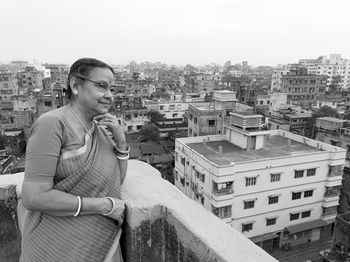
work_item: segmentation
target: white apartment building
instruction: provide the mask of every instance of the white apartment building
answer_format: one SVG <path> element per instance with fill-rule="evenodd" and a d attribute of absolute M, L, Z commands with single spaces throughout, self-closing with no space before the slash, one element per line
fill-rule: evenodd
<path fill-rule="evenodd" d="M 279 67 L 275 69 L 272 75 L 271 82 L 271 90 L 280 90 L 281 88 L 282 80 L 282 76 L 287 74 L 290 70 L 291 69 L 291 65 L 284 65 L 281 67 Z"/>
<path fill-rule="evenodd" d="M 340 84 L 341 88 L 346 89 L 350 88 L 350 60 L 342 58 L 340 54 L 331 54 L 328 59 L 324 56 L 320 57 L 317 59 L 303 59 L 299 60 L 299 64 L 303 65 L 308 68 L 308 72 L 313 74 L 322 75 L 328 75 L 327 86 L 329 86 L 332 82 L 335 76 L 340 76 L 341 80 Z"/>
<path fill-rule="evenodd" d="M 192 199 L 200 203 L 207 209 L 244 234 L 257 244 L 268 250 L 277 248 L 294 246 L 304 242 L 315 241 L 329 236 L 335 220 L 339 197 L 339 189 L 342 179 L 342 171 L 345 160 L 346 150 L 341 148 L 317 141 L 281 130 L 270 130 L 264 131 L 259 129 L 261 115 L 232 113 L 229 123 L 224 125 L 224 132 L 220 135 L 211 135 L 176 139 L 175 150 L 175 185 L 185 194 Z"/>

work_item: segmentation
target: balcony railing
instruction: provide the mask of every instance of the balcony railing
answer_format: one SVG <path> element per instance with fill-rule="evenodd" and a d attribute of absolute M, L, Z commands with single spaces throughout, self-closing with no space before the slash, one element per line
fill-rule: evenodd
<path fill-rule="evenodd" d="M 278 261 L 249 240 L 243 235 L 197 203 L 186 196 L 173 185 L 161 178 L 161 173 L 146 163 L 135 160 L 129 160 L 128 167 L 128 173 L 122 188 L 122 198 L 126 203 L 126 213 L 121 242 L 125 262 L 143 262 L 184 261 L 207 262 L 211 261 L 224 262 L 239 261 L 250 262 L 267 262 Z M 11 227 L 1 227 L 12 216 L 0 216 L 0 228 L 7 230 L 16 230 L 15 225 Z M 7 176 L 0 176 L 0 196 L 2 196 L 1 185 Z M 7 256 L 3 261 L 9 261 Z M 21 187 L 21 180 L 17 184 Z M 19 245 L 18 241 L 12 245 Z M 12 252 L 12 256 L 19 255 Z M 1 248 L 3 243 L 0 242 Z M 23 179 L 23 175 L 19 180 Z"/>
<path fill-rule="evenodd" d="M 233 189 L 231 188 L 226 188 L 228 189 L 224 189 L 216 191 L 214 189 L 213 194 L 214 194 L 218 196 L 226 195 L 231 194 L 233 194 Z"/>

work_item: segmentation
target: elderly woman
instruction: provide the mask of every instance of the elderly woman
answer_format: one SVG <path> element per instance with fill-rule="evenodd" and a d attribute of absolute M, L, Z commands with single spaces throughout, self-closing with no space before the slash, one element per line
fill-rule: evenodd
<path fill-rule="evenodd" d="M 77 61 L 73 64 L 68 75 L 67 94 L 70 100 L 68 105 L 46 113 L 39 117 L 32 127 L 26 153 L 26 164 L 22 195 L 22 209 L 27 211 L 23 219 L 22 240 L 22 250 L 20 261 L 40 262 L 59 261 L 85 262 L 90 261 L 122 261 L 121 253 L 119 245 L 111 244 L 119 240 L 121 226 L 124 216 L 124 203 L 120 198 L 120 188 L 126 173 L 129 148 L 126 144 L 125 135 L 115 116 L 109 114 L 108 110 L 113 103 L 113 99 L 110 88 L 114 80 L 114 72 L 112 68 L 103 62 L 95 59 L 85 58 Z M 108 259 L 113 248 L 115 251 L 112 259 Z"/>

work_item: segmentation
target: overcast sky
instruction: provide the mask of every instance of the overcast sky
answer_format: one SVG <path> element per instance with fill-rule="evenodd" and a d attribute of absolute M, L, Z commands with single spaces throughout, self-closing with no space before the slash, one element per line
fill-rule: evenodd
<path fill-rule="evenodd" d="M 228 60 L 237 63 L 246 60 L 253 65 L 275 65 L 279 63 L 288 63 L 297 62 L 299 58 L 314 58 L 332 53 L 340 53 L 346 58 L 350 58 L 350 0 L 171 0 L 56 0 L 1 0 L 0 31 L 0 62 L 22 59 L 30 61 L 37 59 L 42 62 L 53 62 L 72 63 L 80 57 L 95 57 L 114 64 L 125 64 L 133 60 L 137 62 L 148 61 L 154 62 L 159 61 L 170 64 L 183 65 L 187 64 L 200 65 L 215 62 L 221 64 Z"/>

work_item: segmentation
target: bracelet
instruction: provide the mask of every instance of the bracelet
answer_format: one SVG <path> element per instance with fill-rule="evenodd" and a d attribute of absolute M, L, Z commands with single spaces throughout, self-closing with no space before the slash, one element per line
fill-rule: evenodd
<path fill-rule="evenodd" d="M 114 210 L 116 205 L 114 200 L 110 197 L 104 197 L 108 199 L 112 202 L 112 209 L 108 212 L 102 215 L 106 216 L 111 214 L 111 212 L 112 214 Z"/>
<path fill-rule="evenodd" d="M 78 216 L 81 211 L 81 197 L 79 196 L 77 196 L 78 200 L 78 207 L 76 213 L 72 216 L 74 217 Z"/>
<path fill-rule="evenodd" d="M 120 160 L 125 160 L 129 159 L 129 153 L 127 153 L 126 156 L 122 156 L 118 155 L 116 157 Z"/>
<path fill-rule="evenodd" d="M 130 146 L 128 145 L 126 145 L 126 150 L 122 150 L 117 147 L 117 145 L 114 146 L 114 151 L 117 155 L 118 153 L 123 154 L 128 154 L 130 151 Z"/>

